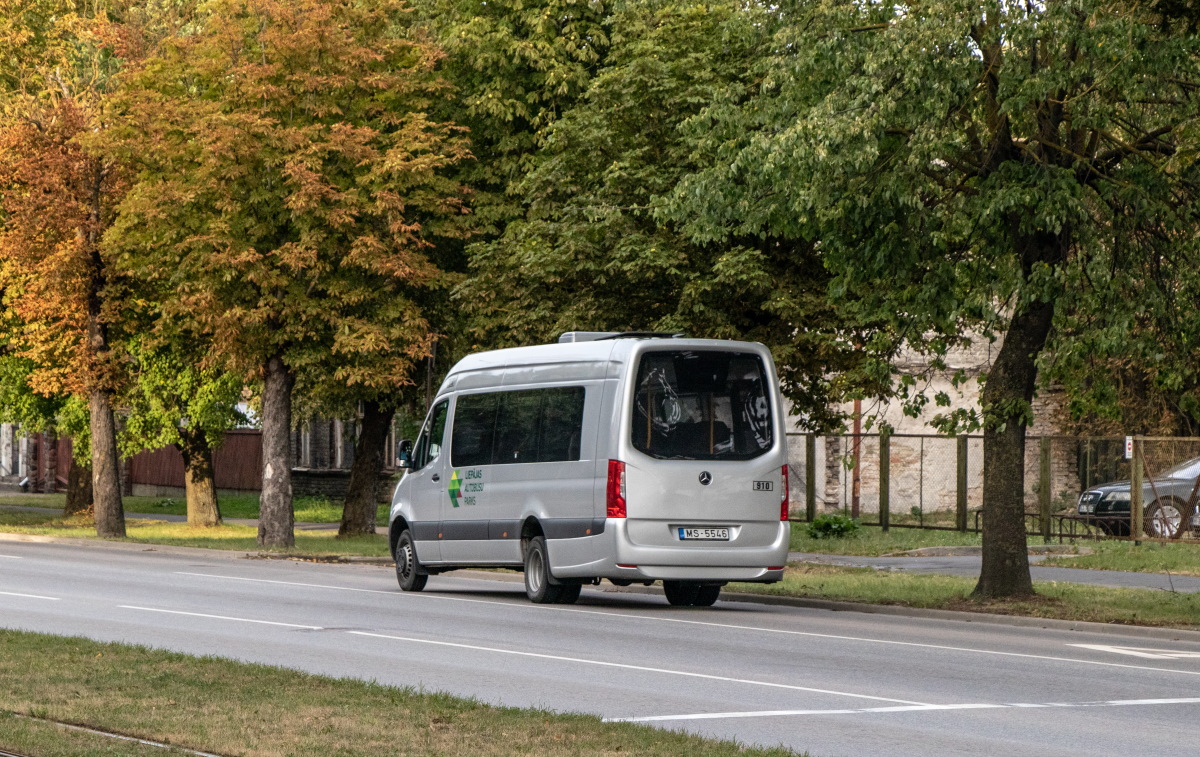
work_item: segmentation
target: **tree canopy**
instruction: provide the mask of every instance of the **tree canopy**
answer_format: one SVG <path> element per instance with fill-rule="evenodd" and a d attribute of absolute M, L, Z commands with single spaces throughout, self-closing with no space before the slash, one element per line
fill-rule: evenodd
<path fill-rule="evenodd" d="M 512 190 L 524 203 L 523 217 L 511 221 L 497 240 L 472 247 L 471 276 L 456 294 L 483 343 L 514 344 L 553 340 L 560 332 L 575 330 L 678 330 L 694 336 L 759 340 L 773 347 L 789 399 L 813 429 L 834 425 L 831 376 L 853 370 L 857 346 L 867 334 L 826 297 L 829 279 L 813 240 L 766 231 L 714 239 L 690 232 L 687 217 L 668 218 L 668 202 L 684 181 L 714 161 L 716 137 L 682 128 L 716 102 L 734 106 L 758 91 L 757 63 L 770 49 L 778 19 L 769 8 L 738 3 L 689 3 L 657 1 L 617 4 L 610 21 L 613 34 L 603 63 L 578 100 L 548 127 L 544 145 L 528 160 L 529 172 Z"/>
<path fill-rule="evenodd" d="M 4 298 L 7 347 L 29 361 L 28 385 L 43 396 L 74 394 L 88 397 L 97 532 L 102 536 L 125 536 L 117 467 L 116 430 L 110 399 L 121 382 L 120 355 L 112 347 L 112 331 L 119 327 L 121 298 L 116 295 L 117 278 L 98 242 L 115 217 L 115 207 L 128 185 L 122 164 L 91 151 L 86 143 L 107 127 L 104 107 L 128 49 L 122 42 L 125 29 L 111 20 L 104 4 L 35 0 L 0 5 L 0 166 L 0 288 Z"/>
<path fill-rule="evenodd" d="M 405 383 L 411 364 L 428 350 L 430 328 L 411 294 L 435 283 L 440 271 L 424 256 L 431 237 L 452 233 L 464 210 L 460 185 L 442 172 L 468 154 L 458 128 L 428 118 L 430 103 L 446 95 L 446 85 L 434 70 L 441 51 L 408 32 L 405 6 L 397 0 L 373 0 L 352 5 L 268 0 L 220 0 L 205 6 L 195 30 L 169 36 L 128 79 L 117 103 L 122 121 L 107 149 L 137 166 L 136 181 L 106 242 L 124 269 L 162 280 L 173 295 L 161 303 L 161 318 L 177 321 L 211 342 L 215 363 L 264 378 L 264 481 L 260 541 L 269 547 L 292 544 L 289 452 L 291 389 L 298 371 L 323 370 L 345 384 L 379 387 Z"/>
<path fill-rule="evenodd" d="M 1130 300 L 1139 284 L 1158 279 L 1168 292 L 1195 276 L 1148 278 L 1151 271 L 1164 268 L 1179 274 L 1196 260 L 1195 155 L 1200 47 L 1184 23 L 1163 15 L 1153 4 L 1094 1 L 1042 4 L 940 2 L 889 6 L 818 2 L 790 7 L 771 54 L 761 62 L 762 91 L 734 109 L 715 105 L 690 124 L 699 131 L 715 120 L 742 137 L 723 143 L 713 164 L 681 184 L 675 199 L 675 216 L 690 218 L 694 233 L 727 240 L 741 233 L 819 239 L 834 298 L 854 293 L 860 311 L 891 326 L 883 331 L 935 355 L 970 331 L 1003 340 L 999 355 L 983 383 L 981 420 L 985 431 L 984 566 L 977 594 L 999 595 L 1031 592 L 1024 542 L 1023 449 L 1040 360 L 1063 355 L 1067 345 L 1055 341 L 1065 320 L 1123 303 L 1124 318 L 1163 300 L 1159 297 Z"/>

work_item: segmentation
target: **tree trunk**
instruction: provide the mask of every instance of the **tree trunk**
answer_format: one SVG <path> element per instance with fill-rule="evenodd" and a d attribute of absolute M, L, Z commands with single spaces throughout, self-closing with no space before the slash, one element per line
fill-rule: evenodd
<path fill-rule="evenodd" d="M 1014 313 L 998 356 L 987 377 L 981 399 L 985 422 L 982 557 L 981 575 L 972 595 L 983 598 L 1018 597 L 1034 594 L 1028 562 L 1024 496 L 1026 428 L 1031 416 L 1031 404 L 1036 386 L 1038 357 L 1047 342 L 1054 315 L 1053 300 L 1029 302 Z M 1036 263 L 1056 264 L 1065 257 L 1065 241 L 1048 234 L 1041 234 L 1018 242 L 1026 281 Z"/>
<path fill-rule="evenodd" d="M 222 521 L 216 492 L 212 450 L 203 431 L 181 430 L 182 442 L 179 446 L 184 459 L 185 469 L 185 492 L 188 525 L 195 527 L 212 527 L 220 525 Z"/>
<path fill-rule="evenodd" d="M 70 516 L 80 514 L 91 514 L 93 494 L 92 479 L 93 474 L 91 468 L 73 461 L 68 473 L 68 478 L 64 516 Z"/>
<path fill-rule="evenodd" d="M 58 435 L 54 429 L 50 429 L 44 434 L 45 444 L 46 473 L 44 489 L 46 493 L 53 493 L 57 491 L 58 458 L 57 451 Z"/>
<path fill-rule="evenodd" d="M 114 417 L 107 392 L 94 388 L 89 394 L 90 426 L 92 441 L 93 501 L 97 535 L 104 538 L 122 538 L 126 536 L 125 521 L 121 496 Z"/>
<path fill-rule="evenodd" d="M 375 534 L 379 484 L 384 462 L 384 447 L 393 413 L 374 401 L 366 401 L 364 405 L 362 426 L 355 448 L 341 524 L 339 530 L 339 536 Z"/>
<path fill-rule="evenodd" d="M 29 491 L 33 493 L 40 493 L 41 489 L 41 480 L 39 450 L 40 434 L 34 433 L 27 437 L 26 475 Z"/>
<path fill-rule="evenodd" d="M 93 503 L 97 535 L 104 538 L 124 538 L 126 531 L 121 495 L 121 480 L 116 441 L 116 427 L 105 374 L 110 360 L 106 326 L 103 319 L 102 297 L 107 283 L 105 266 L 98 244 L 102 216 L 101 211 L 102 194 L 105 171 L 99 161 L 93 161 L 90 194 L 90 227 L 78 230 L 81 246 L 90 266 L 90 284 L 87 299 L 87 326 L 88 346 L 98 368 L 94 368 L 89 393 L 90 426 L 92 445 Z"/>
<path fill-rule="evenodd" d="M 289 434 L 291 426 L 291 395 L 294 377 L 279 355 L 271 357 L 264 366 L 263 419 L 263 472 L 258 535 L 258 545 L 270 548 L 290 547 L 295 545 L 291 474 L 291 454 Z"/>

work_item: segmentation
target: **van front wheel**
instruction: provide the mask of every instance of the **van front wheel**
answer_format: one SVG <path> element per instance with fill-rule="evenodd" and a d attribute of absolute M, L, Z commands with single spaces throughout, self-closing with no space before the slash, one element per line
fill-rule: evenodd
<path fill-rule="evenodd" d="M 394 555 L 396 563 L 397 578 L 400 588 L 404 591 L 421 591 L 426 585 L 429 576 L 421 567 L 417 557 L 410 530 L 404 530 L 397 541 Z"/>
<path fill-rule="evenodd" d="M 525 553 L 524 564 L 524 577 L 527 596 L 532 602 L 540 604 L 553 604 L 559 602 L 562 586 L 557 584 L 552 584 L 545 541 L 544 537 L 539 535 L 534 537 L 530 540 Z"/>

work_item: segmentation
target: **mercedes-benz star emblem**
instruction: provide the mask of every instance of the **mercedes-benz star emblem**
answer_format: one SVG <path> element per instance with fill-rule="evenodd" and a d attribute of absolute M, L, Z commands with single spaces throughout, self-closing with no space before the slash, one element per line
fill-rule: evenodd
<path fill-rule="evenodd" d="M 703 485 L 709 485 L 712 480 L 712 475 L 708 471 L 700 472 L 699 478 L 699 482 Z"/>

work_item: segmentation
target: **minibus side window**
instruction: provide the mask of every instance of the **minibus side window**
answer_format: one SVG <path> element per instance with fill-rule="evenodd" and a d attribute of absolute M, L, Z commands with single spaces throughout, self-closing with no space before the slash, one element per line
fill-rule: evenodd
<path fill-rule="evenodd" d="M 413 470 L 418 470 L 438 457 L 443 441 L 448 405 L 448 401 L 442 401 L 435 408 L 431 414 L 430 419 L 418 438 L 413 455 Z"/>
<path fill-rule="evenodd" d="M 470 467 L 491 464 L 496 424 L 496 419 L 500 395 L 496 393 L 461 395 L 457 400 L 451 445 L 452 467 Z"/>
<path fill-rule="evenodd" d="M 462 395 L 457 399 L 451 445 L 451 463 L 455 468 L 492 464 L 576 461 L 580 459 L 585 391 L 584 387 L 557 387 L 553 388 Z"/>
<path fill-rule="evenodd" d="M 537 439 L 540 401 L 542 392 L 537 390 L 506 392 L 501 395 L 501 404 L 497 426 L 493 454 L 493 464 L 537 462 Z"/>
<path fill-rule="evenodd" d="M 541 390 L 543 395 L 540 417 L 540 427 L 538 453 L 538 462 L 553 462 L 576 461 L 580 459 L 580 444 L 581 440 L 585 391 L 583 387 L 565 387 Z"/>

